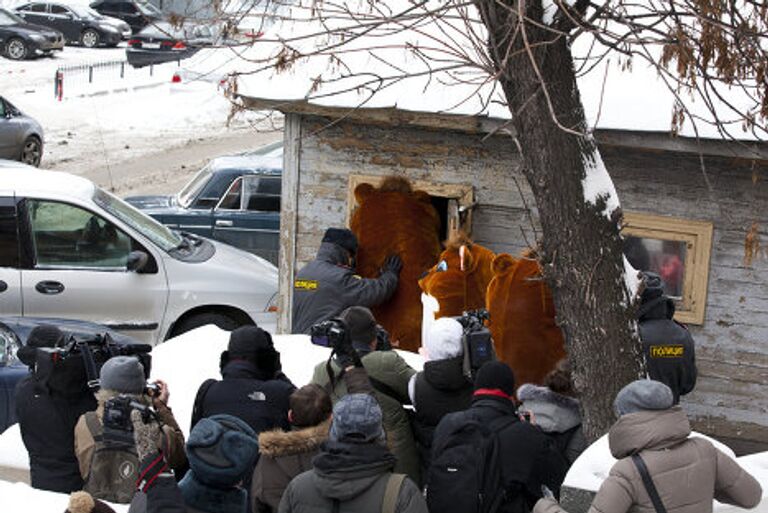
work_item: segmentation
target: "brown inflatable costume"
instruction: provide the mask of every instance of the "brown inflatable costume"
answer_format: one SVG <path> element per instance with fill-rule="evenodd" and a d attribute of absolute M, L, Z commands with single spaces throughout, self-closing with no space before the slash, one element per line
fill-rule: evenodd
<path fill-rule="evenodd" d="M 446 242 L 446 248 L 440 255 L 439 260 L 419 282 L 422 291 L 437 299 L 440 307 L 434 318 L 461 316 L 464 311 L 473 310 L 485 307 L 487 287 L 493 277 L 492 264 L 495 254 L 485 247 L 472 243 L 466 235 L 460 234 Z"/>
<path fill-rule="evenodd" d="M 392 341 L 399 343 L 399 348 L 414 351 L 420 346 L 422 309 L 418 279 L 437 259 L 440 252 L 440 219 L 427 193 L 413 190 L 409 182 L 402 177 L 387 177 L 378 189 L 369 184 L 361 184 L 354 191 L 358 206 L 351 216 L 350 227 L 358 238 L 357 271 L 362 277 L 376 277 L 386 257 L 393 254 L 399 255 L 403 262 L 397 291 L 387 303 L 372 309 L 377 320 L 389 333 Z"/>
<path fill-rule="evenodd" d="M 541 384 L 548 373 L 556 367 L 558 362 L 566 356 L 562 331 L 555 323 L 555 312 L 551 291 L 542 278 L 539 262 L 526 251 L 521 258 L 515 258 L 508 254 L 500 254 L 493 261 L 494 277 L 488 286 L 486 307 L 490 314 L 490 326 L 498 358 L 511 366 L 514 371 L 517 382 Z"/>

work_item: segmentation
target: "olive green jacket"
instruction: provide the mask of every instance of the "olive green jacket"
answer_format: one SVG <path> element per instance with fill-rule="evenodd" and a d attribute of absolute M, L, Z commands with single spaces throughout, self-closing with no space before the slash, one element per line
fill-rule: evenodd
<path fill-rule="evenodd" d="M 416 372 L 394 351 L 374 351 L 362 356 L 362 362 L 370 378 L 381 383 L 387 388 L 387 393 L 381 392 L 374 382 L 375 395 L 382 409 L 383 417 L 383 425 L 387 438 L 387 446 L 398 461 L 393 472 L 406 474 L 416 483 L 420 483 L 418 455 L 408 413 L 402 406 L 409 403 L 408 384 L 411 378 Z M 315 367 L 312 382 L 329 390 L 330 380 L 324 362 Z M 331 391 L 331 397 L 334 404 L 347 393 L 347 387 L 343 380 L 336 380 L 336 387 Z M 336 376 L 340 375 L 340 368 L 334 360 L 332 367 Z"/>

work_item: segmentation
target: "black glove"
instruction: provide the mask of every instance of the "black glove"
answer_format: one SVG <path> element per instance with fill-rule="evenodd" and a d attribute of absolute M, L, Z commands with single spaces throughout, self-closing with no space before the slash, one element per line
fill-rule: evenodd
<path fill-rule="evenodd" d="M 363 367 L 362 362 L 358 353 L 352 346 L 351 342 L 342 344 L 335 348 L 335 355 L 340 366 L 344 369 L 351 366 L 358 367 Z"/>
<path fill-rule="evenodd" d="M 382 274 L 389 271 L 393 272 L 398 276 L 403 266 L 402 260 L 398 255 L 394 254 L 389 256 L 385 259 L 384 263 L 381 269 Z"/>

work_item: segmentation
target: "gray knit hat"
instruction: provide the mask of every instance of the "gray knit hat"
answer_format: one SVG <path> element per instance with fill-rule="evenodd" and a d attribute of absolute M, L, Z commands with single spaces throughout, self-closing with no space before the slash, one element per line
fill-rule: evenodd
<path fill-rule="evenodd" d="M 137 394 L 143 393 L 146 383 L 143 367 L 137 358 L 129 356 L 116 356 L 109 359 L 102 367 L 100 373 L 100 387 L 103 389 L 113 390 L 120 393 Z"/>
<path fill-rule="evenodd" d="M 617 394 L 614 405 L 616 412 L 619 416 L 642 411 L 653 410 L 664 410 L 673 406 L 674 402 L 672 391 L 668 386 L 661 382 L 648 379 L 637 380 L 627 385 Z"/>
<path fill-rule="evenodd" d="M 368 443 L 384 439 L 384 433 L 382 425 L 382 411 L 375 398 L 368 394 L 348 394 L 338 401 L 333 410 L 331 427 L 329 434 L 329 440 L 356 443 Z"/>

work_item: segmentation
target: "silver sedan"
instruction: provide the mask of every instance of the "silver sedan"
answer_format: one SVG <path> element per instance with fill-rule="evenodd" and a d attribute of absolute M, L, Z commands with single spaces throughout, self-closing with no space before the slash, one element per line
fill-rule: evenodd
<path fill-rule="evenodd" d="M 0 158 L 20 161 L 28 165 L 39 166 L 42 159 L 44 141 L 42 128 L 37 121 L 23 113 L 4 98 L 0 97 Z"/>

